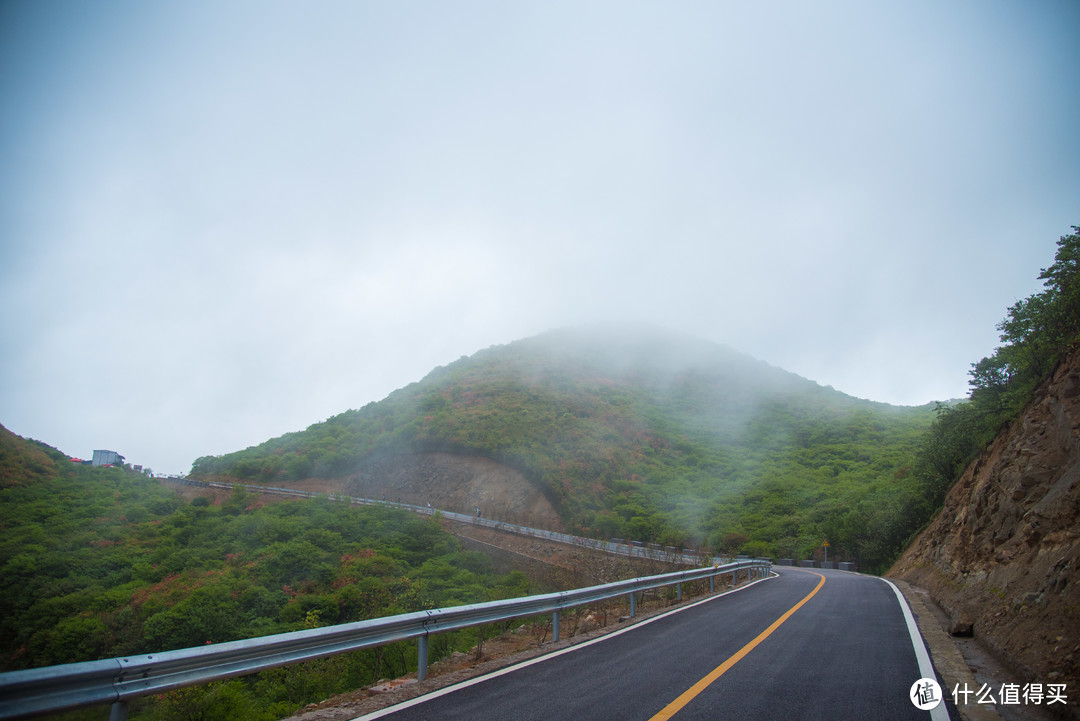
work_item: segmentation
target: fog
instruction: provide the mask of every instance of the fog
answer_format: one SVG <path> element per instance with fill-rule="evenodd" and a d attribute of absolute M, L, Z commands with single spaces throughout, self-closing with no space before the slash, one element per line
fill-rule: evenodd
<path fill-rule="evenodd" d="M 1007 307 L 1040 289 L 1039 270 L 1053 263 L 1056 239 L 1080 221 L 1080 49 L 1080 8 L 1074 3 L 741 3 L 229 2 L 141 3 L 14 0 L 0 5 L 0 424 L 84 458 L 104 447 L 163 473 L 186 472 L 194 458 L 237 450 L 376 400 L 463 355 L 556 328 L 599 322 L 647 322 L 718 343 L 854 396 L 909 406 L 966 395 L 969 365 L 992 352 Z"/>

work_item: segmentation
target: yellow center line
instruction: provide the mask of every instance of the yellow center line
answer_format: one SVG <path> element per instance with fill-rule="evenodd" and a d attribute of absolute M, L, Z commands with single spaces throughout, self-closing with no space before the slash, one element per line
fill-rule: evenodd
<path fill-rule="evenodd" d="M 814 589 L 806 596 L 792 607 L 755 638 L 683 693 L 648 721 L 667 721 L 703 691 L 761 643 L 820 590 L 825 582 L 825 578 L 822 574 L 813 573 L 819 576 L 820 580 Z"/>

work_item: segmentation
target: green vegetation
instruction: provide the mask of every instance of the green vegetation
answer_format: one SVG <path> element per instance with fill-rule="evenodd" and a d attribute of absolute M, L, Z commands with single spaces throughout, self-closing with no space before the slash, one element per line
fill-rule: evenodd
<path fill-rule="evenodd" d="M 1061 237 L 1054 264 L 1040 273 L 1046 289 L 1014 305 L 1000 326 L 1002 346 L 972 367 L 970 399 L 917 408 L 898 408 L 846 396 L 715 345 L 669 334 L 597 330 L 554 332 L 461 359 L 378 402 L 237 453 L 197 460 L 193 474 L 275 483 L 315 476 L 341 477 L 384 455 L 438 450 L 482 455 L 510 465 L 539 487 L 576 532 L 758 555 L 806 557 L 830 540 L 830 559 L 855 560 L 866 570 L 883 570 L 941 506 L 945 493 L 979 451 L 1025 406 L 1035 389 L 1080 339 L 1080 235 Z M 241 490 L 216 506 L 203 497 L 188 503 L 153 481 L 125 470 L 76 466 L 52 448 L 0 431 L 0 671 L 166 650 L 527 593 L 524 575 L 495 576 L 485 555 L 465 551 L 432 520 L 380 507 L 356 508 L 330 498 L 261 506 Z M 270 719 L 286 715 L 305 703 L 414 668 L 415 646 L 397 644 L 163 695 L 140 703 L 134 711 L 147 718 Z M 437 636 L 432 658 L 476 643 L 475 630 Z"/>
<path fill-rule="evenodd" d="M 941 504 L 946 490 L 1007 419 L 1013 418 L 1064 351 L 1074 345 L 1078 326 L 1077 235 L 1062 237 L 1055 264 L 1041 273 L 1047 290 L 1016 304 L 1000 327 L 1004 347 L 972 367 L 972 399 L 904 409 L 852 398 L 713 344 L 655 330 L 594 328 L 555 332 L 484 351 L 441 368 L 383 400 L 234 454 L 196 460 L 193 475 L 282 483 L 311 476 L 342 477 L 383 455 L 436 450 L 482 455 L 517 469 L 550 499 L 572 531 L 598 537 L 612 536 L 776 557 L 820 555 L 823 540 L 831 542 L 830 558 L 856 561 L 864 570 L 883 571 Z"/>
<path fill-rule="evenodd" d="M 548 497 L 574 532 L 597 537 L 622 537 L 677 546 L 721 548 L 731 533 L 748 539 L 733 551 L 774 556 L 806 556 L 828 536 L 836 558 L 864 558 L 877 551 L 865 520 L 912 485 L 905 469 L 933 415 L 933 407 L 901 408 L 855 399 L 719 346 L 683 336 L 638 328 L 629 331 L 597 329 L 555 332 L 478 353 L 444 367 L 381 401 L 237 453 L 197 460 L 192 471 L 196 477 L 222 476 L 271 484 L 312 476 L 337 477 L 358 470 L 367 459 L 390 454 L 437 450 L 483 455 L 517 469 Z"/>
<path fill-rule="evenodd" d="M 464 550 L 432 520 L 380 507 L 355 508 L 329 498 L 260 506 L 241 491 L 217 506 L 200 497 L 189 504 L 157 482 L 119 468 L 105 469 L 71 464 L 61 453 L 0 430 L 0 671 L 195 646 L 418 610 L 526 594 L 529 590 L 523 574 L 494 575 L 486 555 Z M 276 720 L 304 704 L 415 669 L 415 644 L 397 644 L 166 695 L 142 704 L 150 718 L 184 717 Z M 474 645 L 476 635 L 464 631 L 441 638 L 432 648 L 433 657 Z"/>
<path fill-rule="evenodd" d="M 894 558 L 942 506 L 947 491 L 958 479 L 968 465 L 993 439 L 1004 425 L 1015 419 L 1031 398 L 1035 388 L 1048 377 L 1065 354 L 1077 348 L 1080 335 L 1080 228 L 1074 225 L 1072 234 L 1059 239 L 1054 263 L 1037 277 L 1044 282 L 1044 290 L 1014 304 L 998 327 L 1003 345 L 990 356 L 972 364 L 969 399 L 956 405 L 939 404 L 936 418 L 915 456 L 912 472 L 915 493 L 905 494 L 879 518 L 879 525 L 887 541 L 886 556 Z"/>

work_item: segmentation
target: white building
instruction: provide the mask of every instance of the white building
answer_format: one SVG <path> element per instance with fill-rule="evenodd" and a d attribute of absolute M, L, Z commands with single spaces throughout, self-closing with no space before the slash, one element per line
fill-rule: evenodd
<path fill-rule="evenodd" d="M 109 450 L 93 450 L 92 466 L 96 467 L 108 465 L 120 465 L 124 463 L 124 457 L 116 452 Z"/>

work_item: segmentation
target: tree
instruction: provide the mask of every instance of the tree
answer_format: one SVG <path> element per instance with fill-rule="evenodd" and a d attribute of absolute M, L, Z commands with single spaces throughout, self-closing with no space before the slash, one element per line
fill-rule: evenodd
<path fill-rule="evenodd" d="M 1051 340 L 1059 344 L 1071 344 L 1080 332 L 1080 226 L 1072 226 L 1074 234 L 1060 237 L 1054 264 L 1043 270 L 1039 277 L 1048 288 L 1048 307 L 1046 324 Z"/>
<path fill-rule="evenodd" d="M 973 364 L 969 382 L 972 392 L 972 399 L 982 411 L 1006 410 L 1015 413 L 1028 399 L 1031 388 L 1045 377 L 1062 353 L 1074 347 L 1080 334 L 1080 226 L 1073 226 L 1074 234 L 1060 237 L 1054 263 L 1040 273 L 1039 278 L 1044 281 L 1044 291 L 1019 301 L 1009 308 L 1006 317 L 998 326 L 1002 346 L 991 356 Z"/>
<path fill-rule="evenodd" d="M 750 539 L 746 534 L 736 531 L 726 533 L 720 545 L 721 549 L 728 555 L 736 555 L 740 551 L 744 544 L 748 543 Z"/>
<path fill-rule="evenodd" d="M 1076 348 L 1080 337 L 1080 226 L 1073 226 L 1074 234 L 1060 237 L 1054 263 L 1040 273 L 1039 278 L 1044 281 L 1044 290 L 1012 305 L 998 328 L 1002 344 L 993 354 L 973 364 L 969 374 L 970 400 L 953 406 L 938 404 L 936 419 L 917 452 L 912 474 L 918 496 L 903 496 L 900 503 L 892 505 L 866 536 L 875 556 L 894 557 L 902 544 L 941 507 L 946 493 L 966 467 L 991 440 L 1004 424 L 1016 416 L 1029 401 L 1036 386 L 1044 380 L 1064 354 Z"/>

